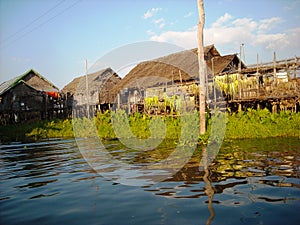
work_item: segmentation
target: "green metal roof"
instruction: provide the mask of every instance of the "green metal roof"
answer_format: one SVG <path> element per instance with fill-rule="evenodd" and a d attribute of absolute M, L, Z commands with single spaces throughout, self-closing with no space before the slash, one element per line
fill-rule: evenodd
<path fill-rule="evenodd" d="M 7 91 L 11 89 L 16 86 L 19 82 L 23 81 L 25 84 L 26 82 L 22 80 L 29 74 L 32 72 L 33 73 L 38 76 L 42 79 L 49 83 L 53 88 L 59 90 L 57 87 L 33 69 L 29 69 L 29 70 L 25 72 L 25 73 L 21 75 L 4 82 L 1 84 L 0 85 L 0 95 L 2 95 Z M 26 84 L 29 86 L 31 85 Z"/>

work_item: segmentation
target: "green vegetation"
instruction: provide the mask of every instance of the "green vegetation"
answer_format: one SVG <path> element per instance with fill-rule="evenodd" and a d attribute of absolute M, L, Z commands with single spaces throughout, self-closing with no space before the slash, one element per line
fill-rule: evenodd
<path fill-rule="evenodd" d="M 14 141 L 33 141 L 50 138 L 64 138 L 73 137 L 73 133 L 72 120 L 70 119 L 61 120 L 59 119 L 48 121 L 41 121 L 33 123 L 9 125 L 5 126 L 0 126 L 0 142 L 4 143 Z"/>
<path fill-rule="evenodd" d="M 146 97 L 145 100 L 145 110 L 150 116 L 152 110 L 154 113 L 156 109 L 157 112 L 167 112 L 167 109 L 171 110 L 169 112 L 170 115 L 173 115 L 175 111 L 180 111 L 182 104 L 181 100 L 178 96 L 174 95 L 172 97 L 164 96 L 164 100 L 160 102 L 158 98 L 158 96 L 150 97 Z"/>
<path fill-rule="evenodd" d="M 239 113 L 234 113 L 227 118 L 226 127 L 226 138 L 229 139 L 259 138 L 276 137 L 300 137 L 300 114 L 289 111 L 280 111 L 280 113 L 271 113 L 266 109 L 260 110 L 256 110 L 248 109 L 247 111 Z"/>
<path fill-rule="evenodd" d="M 4 126 L 0 126 L 1 142 L 32 140 L 37 140 L 51 138 L 62 138 L 81 137 L 85 137 L 98 136 L 102 139 L 129 138 L 136 137 L 140 139 L 146 139 L 150 137 L 157 138 L 164 138 L 176 144 L 182 140 L 193 140 L 197 139 L 201 143 L 207 143 L 211 131 L 212 123 L 212 119 L 208 117 L 207 128 L 207 134 L 196 138 L 195 131 L 199 130 L 199 118 L 198 113 L 178 116 L 152 116 L 136 113 L 128 117 L 124 110 L 117 113 L 108 111 L 104 113 L 100 113 L 93 119 L 83 118 L 47 121 L 43 121 L 36 123 Z M 247 111 L 239 113 L 226 114 L 226 128 L 225 139 L 265 138 L 270 137 L 300 137 L 300 114 L 288 111 L 275 114 L 271 113 L 267 110 L 257 110 L 248 109 Z M 215 130 L 221 129 L 222 124 L 217 122 L 213 125 Z M 188 137 L 181 137 L 184 133 Z M 217 139 L 223 137 L 213 137 Z M 221 113 L 218 115 L 225 115 Z"/>

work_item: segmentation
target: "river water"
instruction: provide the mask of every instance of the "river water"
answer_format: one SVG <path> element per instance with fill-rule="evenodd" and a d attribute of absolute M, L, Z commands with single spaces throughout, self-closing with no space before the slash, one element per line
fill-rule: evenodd
<path fill-rule="evenodd" d="M 247 140 L 225 142 L 221 148 L 217 157 L 207 170 L 199 169 L 199 161 L 200 155 L 196 153 L 182 169 L 166 179 L 157 183 L 137 186 L 124 185 L 95 172 L 82 156 L 75 140 L 50 140 L 34 143 L 13 143 L 0 146 L 0 224 L 67 224 L 182 224 L 290 224 L 300 224 L 300 140 L 296 138 L 275 138 L 277 139 Z M 115 147 L 113 157 L 126 154 L 128 159 L 132 158 L 129 151 L 114 141 L 110 141 L 105 144 Z"/>

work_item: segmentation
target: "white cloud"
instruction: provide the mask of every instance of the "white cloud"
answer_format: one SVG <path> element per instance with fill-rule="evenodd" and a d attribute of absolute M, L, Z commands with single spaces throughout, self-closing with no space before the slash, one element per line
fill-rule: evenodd
<path fill-rule="evenodd" d="M 234 25 L 232 27 L 242 28 L 242 29 L 250 31 L 255 30 L 253 29 L 257 28 L 257 22 L 253 21 L 253 19 L 249 18 L 241 18 L 239 19 L 235 19 L 237 20 L 232 21 L 232 25 Z"/>
<path fill-rule="evenodd" d="M 291 52 L 299 51 L 300 47 L 300 28 L 296 28 L 288 30 L 280 29 L 281 27 L 277 25 L 282 22 L 282 19 L 278 17 L 269 18 L 257 21 L 251 18 L 238 18 L 234 19 L 230 14 L 226 13 L 218 19 L 216 21 L 212 26 L 204 30 L 204 41 L 205 45 L 214 44 L 221 49 L 225 49 L 230 52 L 226 52 L 223 54 L 231 54 L 237 52 L 241 43 L 245 44 L 246 48 L 256 52 L 263 51 L 268 54 L 276 50 L 281 50 L 287 52 L 289 48 Z M 150 39 L 154 41 L 167 42 L 186 48 L 193 48 L 197 47 L 197 25 L 184 31 L 168 31 L 157 34 L 151 36 Z M 276 30 L 272 29 L 276 27 Z M 293 55 L 289 56 L 293 58 Z"/>
<path fill-rule="evenodd" d="M 143 18 L 146 19 L 153 17 L 158 11 L 162 10 L 162 8 L 151 8 L 153 9 L 149 9 L 145 14 L 144 12 Z"/>
<path fill-rule="evenodd" d="M 154 24 L 160 28 L 162 28 L 166 25 L 165 22 L 164 18 L 160 18 L 158 19 L 153 21 Z"/>
<path fill-rule="evenodd" d="M 300 37 L 300 27 L 296 28 L 288 30 L 287 29 L 287 33 L 288 39 L 290 43 L 294 43 L 298 50 L 299 48 L 300 50 L 300 41 L 299 43 Z"/>
<path fill-rule="evenodd" d="M 161 18 L 153 21 L 155 24 L 159 24 L 165 21 L 163 20 L 165 19 Z"/>
<path fill-rule="evenodd" d="M 155 35 L 155 31 L 154 33 L 151 29 L 146 31 L 148 35 L 153 35 L 151 36 Z"/>
<path fill-rule="evenodd" d="M 258 28 L 260 32 L 264 32 L 270 30 L 274 27 L 278 25 L 278 24 L 282 22 L 282 19 L 278 17 L 272 17 L 272 18 L 261 20 L 259 21 L 259 25 L 260 24 Z"/>
<path fill-rule="evenodd" d="M 184 14 L 184 18 L 187 18 L 192 16 L 193 14 L 194 13 L 191 12 L 187 13 L 185 16 Z"/>
<path fill-rule="evenodd" d="M 166 24 L 165 23 L 161 23 L 159 26 L 159 28 L 161 28 L 165 27 Z"/>
<path fill-rule="evenodd" d="M 150 40 L 154 41 L 163 42 L 169 42 L 181 47 L 188 48 L 194 48 L 197 44 L 197 31 L 194 29 L 190 30 L 184 31 L 183 32 L 173 31 L 169 31 L 165 32 L 160 35 L 155 35 L 150 38 Z"/>
<path fill-rule="evenodd" d="M 229 20 L 233 17 L 228 13 L 226 13 L 218 19 L 212 26 L 215 27 L 217 27 L 222 26 L 225 22 L 229 22 L 227 21 Z"/>
<path fill-rule="evenodd" d="M 261 45 L 265 47 L 265 49 L 275 51 L 273 50 L 278 50 L 287 47 L 289 44 L 289 42 L 285 33 L 279 33 L 275 34 L 258 34 L 252 42 L 251 44 L 255 46 L 257 45 Z"/>

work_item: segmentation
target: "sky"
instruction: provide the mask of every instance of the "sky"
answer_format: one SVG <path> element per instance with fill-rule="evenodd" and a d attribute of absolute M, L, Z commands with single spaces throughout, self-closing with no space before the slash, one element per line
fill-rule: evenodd
<path fill-rule="evenodd" d="M 135 46 L 124 50 L 139 53 L 137 43 L 152 41 L 170 44 L 185 49 L 197 48 L 197 26 L 199 18 L 197 4 L 197 0 L 55 0 L 0 0 L 0 83 L 20 75 L 32 68 L 61 89 L 76 77 L 85 74 L 85 59 L 90 66 L 112 52 L 125 46 Z M 300 55 L 300 0 L 204 0 L 205 19 L 204 36 L 204 45 L 214 44 L 221 55 L 240 53 L 240 47 L 243 46 L 242 59 L 247 65 L 256 64 L 258 55 L 259 62 L 271 62 L 275 51 L 277 60 L 292 58 Z M 121 68 L 112 68 L 116 71 Z"/>

